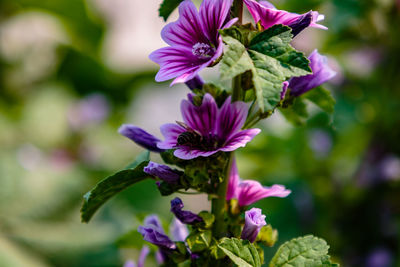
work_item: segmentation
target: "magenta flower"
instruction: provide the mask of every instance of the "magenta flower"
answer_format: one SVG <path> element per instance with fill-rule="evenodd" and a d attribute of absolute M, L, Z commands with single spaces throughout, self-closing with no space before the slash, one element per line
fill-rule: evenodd
<path fill-rule="evenodd" d="M 175 78 L 171 84 L 182 83 L 190 80 L 196 76 L 198 72 L 210 65 L 223 54 L 223 42 L 217 30 L 229 27 L 235 23 L 237 19 L 229 20 L 229 11 L 233 0 L 204 0 L 202 3 L 198 12 L 193 2 L 189 0 L 185 0 L 179 6 L 179 19 L 175 22 L 167 24 L 162 30 L 161 35 L 164 41 L 170 46 L 159 49 L 155 51 L 149 56 L 151 60 L 160 65 L 160 69 L 156 76 L 155 80 L 159 82 Z"/>
<path fill-rule="evenodd" d="M 311 27 L 323 29 L 327 29 L 326 27 L 316 23 L 324 19 L 324 15 L 320 15 L 317 11 L 311 11 L 307 13 L 303 14 L 298 14 L 276 9 L 272 4 L 266 1 L 262 1 L 258 2 L 254 0 L 243 0 L 256 23 L 260 22 L 262 26 L 266 29 L 278 24 L 281 24 L 289 26 L 292 28 L 292 32 L 295 36 L 302 30 L 307 27 Z"/>
<path fill-rule="evenodd" d="M 239 200 L 238 201 L 239 206 L 247 206 L 252 204 L 264 198 L 271 197 L 284 197 L 288 196 L 292 192 L 281 185 L 274 185 L 270 187 L 265 187 L 261 185 L 258 181 L 251 180 L 247 180 L 241 181 L 238 172 L 235 159 L 231 168 L 226 197 L 227 202 L 228 201 L 234 198 Z"/>
<path fill-rule="evenodd" d="M 165 140 L 157 144 L 158 148 L 163 149 L 176 149 L 174 155 L 179 158 L 189 160 L 200 156 L 207 157 L 221 151 L 227 152 L 235 150 L 240 147 L 244 147 L 253 137 L 259 133 L 261 129 L 251 129 L 241 130 L 246 120 L 248 109 L 246 103 L 238 101 L 231 104 L 231 97 L 227 98 L 221 108 L 218 107 L 213 97 L 209 94 L 205 94 L 201 106 L 195 106 L 190 100 L 183 100 L 181 103 L 181 111 L 184 123 L 172 124 L 165 124 L 161 126 L 161 131 L 165 138 Z"/>
<path fill-rule="evenodd" d="M 331 79 L 336 75 L 336 72 L 329 67 L 327 57 L 320 55 L 317 50 L 314 50 L 308 58 L 310 61 L 310 67 L 313 73 L 305 76 L 291 78 L 289 82 L 289 87 L 291 90 L 291 95 L 298 96 L 312 89 L 321 85 Z"/>
<path fill-rule="evenodd" d="M 258 234 L 262 227 L 266 225 L 267 224 L 265 220 L 266 216 L 262 214 L 262 210 L 258 208 L 253 208 L 245 212 L 245 224 L 241 234 L 241 239 L 248 240 L 252 243 L 256 240 Z"/>

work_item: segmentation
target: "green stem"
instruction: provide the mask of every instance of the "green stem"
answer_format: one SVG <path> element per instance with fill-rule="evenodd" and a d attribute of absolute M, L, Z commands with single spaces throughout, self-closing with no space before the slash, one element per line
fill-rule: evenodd
<path fill-rule="evenodd" d="M 241 75 L 237 75 L 239 76 L 234 77 L 232 84 L 232 102 L 234 102 L 240 100 L 241 100 L 242 91 L 241 84 Z"/>
<path fill-rule="evenodd" d="M 243 0 L 234 0 L 232 9 L 234 17 L 238 17 L 238 23 L 241 24 L 242 24 L 243 10 Z"/>
<path fill-rule="evenodd" d="M 217 197 L 212 200 L 212 210 L 211 210 L 215 217 L 215 222 L 213 228 L 213 236 L 217 238 L 223 237 L 226 232 L 226 224 L 224 221 L 224 217 L 226 213 L 226 198 L 227 186 L 229 178 L 229 173 L 231 168 L 233 153 L 232 151 L 229 156 L 228 160 L 225 166 L 223 181 L 218 184 L 216 191 Z"/>

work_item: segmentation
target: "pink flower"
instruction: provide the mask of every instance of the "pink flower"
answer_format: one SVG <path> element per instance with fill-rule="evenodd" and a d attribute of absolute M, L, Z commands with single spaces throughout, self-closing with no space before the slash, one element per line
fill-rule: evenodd
<path fill-rule="evenodd" d="M 238 172 L 235 159 L 232 164 L 231 170 L 229 178 L 227 192 L 226 196 L 226 200 L 237 199 L 239 206 L 247 206 L 252 204 L 264 198 L 271 197 L 280 197 L 282 198 L 287 196 L 292 192 L 286 189 L 283 185 L 274 185 L 270 187 L 266 187 L 261 185 L 258 181 L 250 180 L 245 180 L 241 181 Z"/>
<path fill-rule="evenodd" d="M 254 0 L 243 0 L 249 11 L 253 17 L 256 23 L 260 22 L 262 26 L 266 29 L 278 24 L 281 24 L 292 27 L 292 32 L 295 36 L 302 30 L 307 27 L 311 27 L 323 29 L 327 29 L 327 27 L 316 23 L 324 19 L 324 15 L 320 15 L 317 11 L 310 11 L 304 14 L 298 14 L 276 9 L 272 4 L 266 1 L 262 1 L 258 2 Z"/>

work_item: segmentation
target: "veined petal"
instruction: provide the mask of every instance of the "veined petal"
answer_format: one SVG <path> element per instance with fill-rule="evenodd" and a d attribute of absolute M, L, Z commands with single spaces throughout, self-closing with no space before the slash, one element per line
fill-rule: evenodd
<path fill-rule="evenodd" d="M 294 23 L 300 19 L 304 15 L 300 14 L 292 13 L 282 10 L 279 10 L 271 7 L 270 5 L 266 6 L 254 0 L 243 0 L 256 23 L 260 21 L 262 26 L 266 29 L 272 26 L 277 24 L 281 24 L 289 26 L 290 24 Z M 317 23 L 322 17 L 313 13 L 312 23 L 311 21 L 310 27 L 325 28 L 324 26 L 317 24 Z"/>
<path fill-rule="evenodd" d="M 179 6 L 179 19 L 166 25 L 162 30 L 161 35 L 164 41 L 168 44 L 172 46 L 178 45 L 181 46 L 186 46 L 191 48 L 194 44 L 198 42 L 207 43 L 207 39 L 204 34 L 203 26 L 198 12 L 196 7 L 191 0 L 184 0 Z"/>
<path fill-rule="evenodd" d="M 196 106 L 188 100 L 183 100 L 181 103 L 181 111 L 184 122 L 192 129 L 196 130 L 204 136 L 214 133 L 215 129 L 216 119 L 217 121 L 218 108 L 214 98 L 208 93 L 204 95 L 201 106 Z"/>
<path fill-rule="evenodd" d="M 226 140 L 233 134 L 239 131 L 245 123 L 248 111 L 247 104 L 241 101 L 237 101 L 231 104 L 231 97 L 228 97 L 225 101 L 219 112 L 217 123 L 217 134 L 221 140 Z"/>
<path fill-rule="evenodd" d="M 192 149 L 187 147 L 182 147 L 175 150 L 174 153 L 175 156 L 181 159 L 188 160 L 196 158 L 200 156 L 205 157 L 211 156 L 212 155 L 218 152 L 220 150 L 208 151 L 204 151 L 196 149 Z"/>
<path fill-rule="evenodd" d="M 239 148 L 239 147 L 243 147 L 250 141 L 259 133 L 261 132 L 261 130 L 256 128 L 252 129 L 249 129 L 243 130 L 231 136 L 220 150 L 223 151 L 227 152 L 229 151 L 233 151 Z"/>
<path fill-rule="evenodd" d="M 205 62 L 209 62 L 207 61 L 201 60 L 193 55 L 191 50 L 192 49 L 184 46 L 175 46 L 173 47 L 165 47 L 157 50 L 150 54 L 149 58 L 156 63 L 160 65 L 160 69 L 156 76 L 155 80 L 159 82 L 164 81 L 184 75 L 190 73 L 197 73 Z M 181 82 L 184 82 L 190 80 L 190 76 L 185 80 Z"/>
<path fill-rule="evenodd" d="M 177 139 L 179 135 L 186 131 L 186 129 L 176 124 L 168 123 L 169 124 L 165 124 L 160 127 L 160 130 L 163 135 L 165 139 L 164 141 L 160 142 L 157 144 L 158 148 L 165 149 L 170 149 L 174 148 L 177 144 Z"/>
<path fill-rule="evenodd" d="M 219 33 L 218 35 L 218 30 L 221 29 L 229 13 L 233 0 L 203 0 L 200 7 L 199 13 L 201 21 L 205 34 L 211 42 L 216 46 Z"/>
<path fill-rule="evenodd" d="M 238 200 L 240 206 L 247 206 L 252 204 L 264 198 L 269 197 L 284 197 L 288 196 L 291 192 L 290 190 L 286 190 L 285 186 L 279 185 L 274 185 L 270 187 L 263 187 L 258 181 L 250 180 L 245 180 L 240 183 L 239 187 Z"/>

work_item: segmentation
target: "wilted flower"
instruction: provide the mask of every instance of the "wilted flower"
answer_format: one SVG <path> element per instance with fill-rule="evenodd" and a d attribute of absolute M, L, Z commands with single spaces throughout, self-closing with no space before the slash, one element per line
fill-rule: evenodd
<path fill-rule="evenodd" d="M 196 214 L 189 211 L 186 211 L 182 210 L 184 206 L 183 202 L 180 198 L 176 197 L 175 199 L 171 200 L 171 212 L 175 215 L 178 220 L 185 224 L 194 224 L 200 222 L 204 221 L 201 217 Z"/>
<path fill-rule="evenodd" d="M 310 55 L 308 59 L 310 60 L 310 67 L 313 73 L 305 76 L 291 78 L 289 82 L 289 87 L 291 90 L 291 95 L 298 96 L 314 88 L 319 86 L 329 80 L 333 78 L 337 73 L 331 69 L 328 64 L 328 61 L 326 57 L 319 54 L 317 50 L 314 50 Z"/>
<path fill-rule="evenodd" d="M 220 151 L 228 152 L 244 146 L 256 135 L 260 132 L 260 129 L 251 129 L 241 130 L 246 120 L 248 109 L 246 103 L 238 101 L 231 104 L 231 97 L 227 98 L 221 108 L 218 107 L 213 97 L 208 93 L 204 95 L 201 106 L 195 106 L 190 100 L 183 100 L 181 103 L 181 111 L 184 123 L 172 124 L 165 124 L 161 126 L 161 131 L 166 140 L 157 144 L 160 149 L 176 149 L 174 153 L 175 156 L 182 159 L 192 159 L 201 156 L 206 157 L 214 154 Z"/>
<path fill-rule="evenodd" d="M 226 196 L 226 200 L 230 200 L 234 198 L 239 200 L 238 201 L 239 206 L 247 206 L 252 204 L 264 198 L 271 197 L 284 197 L 288 196 L 292 192 L 281 185 L 274 185 L 270 187 L 265 187 L 261 185 L 258 181 L 251 180 L 247 180 L 241 181 L 238 172 L 235 159 L 232 163 L 232 165 L 229 177 L 227 192 Z"/>
<path fill-rule="evenodd" d="M 272 4 L 267 1 L 262 1 L 258 2 L 254 0 L 243 0 L 249 11 L 253 17 L 256 23 L 260 22 L 262 26 L 266 29 L 278 24 L 286 25 L 292 28 L 292 33 L 296 35 L 305 28 L 309 26 L 314 28 L 327 29 L 326 27 L 316 23 L 324 19 L 324 15 L 320 15 L 317 11 L 311 11 L 307 13 L 303 14 L 298 14 L 276 9 Z"/>
<path fill-rule="evenodd" d="M 147 216 L 144 222 L 144 226 L 140 226 L 138 227 L 138 231 L 143 235 L 143 239 L 153 244 L 158 246 L 161 249 L 165 249 L 169 250 L 171 249 L 175 249 L 176 247 L 175 243 L 165 234 L 163 230 L 160 222 L 157 216 L 155 215 L 149 215 L 151 216 Z"/>
<path fill-rule="evenodd" d="M 223 42 L 217 30 L 229 27 L 235 23 L 237 19 L 233 19 L 228 22 L 230 8 L 232 4 L 232 0 L 204 0 L 200 5 L 199 13 L 191 0 L 185 0 L 179 6 L 179 19 L 175 22 L 167 24 L 162 30 L 161 35 L 163 39 L 169 46 L 157 50 L 150 55 L 150 59 L 160 65 L 160 69 L 156 76 L 156 81 L 164 81 L 175 78 L 171 85 L 188 81 L 195 77 L 199 71 L 211 65 L 215 60 L 221 56 L 223 49 Z"/>
<path fill-rule="evenodd" d="M 262 210 L 258 208 L 253 208 L 245 212 L 245 224 L 241 234 L 241 239 L 248 240 L 252 243 L 256 240 L 258 234 L 262 227 L 266 225 L 267 224 L 265 220 L 266 216 L 262 214 Z"/>
<path fill-rule="evenodd" d="M 153 176 L 155 176 L 164 181 L 170 183 L 174 183 L 178 181 L 180 177 L 181 174 L 182 173 L 172 169 L 168 166 L 150 161 L 148 165 L 143 169 L 144 172 Z"/>
<path fill-rule="evenodd" d="M 130 139 L 136 143 L 137 144 L 151 151 L 156 152 L 160 152 L 164 151 L 164 150 L 157 147 L 157 143 L 161 141 L 156 137 L 152 135 L 140 128 L 136 126 L 128 124 L 124 124 L 119 128 L 118 132 L 122 135 Z"/>

